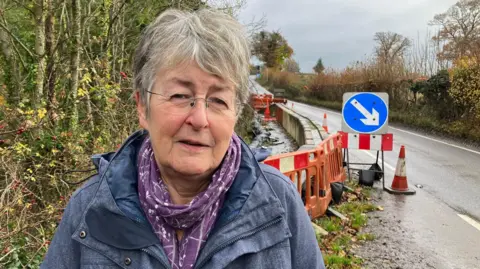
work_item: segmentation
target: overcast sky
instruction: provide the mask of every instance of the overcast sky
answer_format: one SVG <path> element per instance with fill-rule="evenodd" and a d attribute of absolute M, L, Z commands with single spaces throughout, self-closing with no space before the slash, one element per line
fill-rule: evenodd
<path fill-rule="evenodd" d="M 361 60 L 373 52 L 374 44 L 373 37 L 376 32 L 385 31 L 392 31 L 414 39 L 419 35 L 424 39 L 428 28 L 428 22 L 432 20 L 435 14 L 442 13 L 458 1 L 456 0 L 247 0 L 247 6 L 240 14 L 240 21 L 245 22 L 251 21 L 254 16 L 258 18 L 265 14 L 267 21 L 266 31 L 279 30 L 287 40 L 294 51 L 294 58 L 299 62 L 302 72 L 311 72 L 318 58 L 321 57 L 325 66 L 340 69 L 357 60 Z"/>

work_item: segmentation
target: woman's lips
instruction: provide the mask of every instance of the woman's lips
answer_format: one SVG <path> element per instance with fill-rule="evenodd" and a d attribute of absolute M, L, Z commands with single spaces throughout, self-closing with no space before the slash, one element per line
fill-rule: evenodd
<path fill-rule="evenodd" d="M 206 146 L 208 145 L 199 141 L 193 140 L 180 140 L 180 142 L 190 145 L 197 146 Z"/>
<path fill-rule="evenodd" d="M 183 148 L 189 151 L 194 152 L 200 152 L 205 150 L 209 148 L 210 147 L 202 144 L 197 144 L 189 142 L 184 141 L 180 141 L 179 143 L 182 147 Z"/>

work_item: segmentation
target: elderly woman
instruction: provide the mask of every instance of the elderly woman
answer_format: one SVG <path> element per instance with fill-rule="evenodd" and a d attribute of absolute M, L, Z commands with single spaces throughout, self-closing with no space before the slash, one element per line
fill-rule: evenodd
<path fill-rule="evenodd" d="M 92 157 L 98 173 L 73 195 L 68 204 L 41 268 L 301 268 L 324 268 L 323 261 L 310 220 L 299 196 L 290 180 L 273 168 L 259 163 L 249 148 L 234 132 L 234 127 L 248 96 L 249 46 L 243 27 L 227 14 L 205 9 L 193 13 L 171 10 L 162 13 L 146 30 L 138 46 L 134 60 L 134 82 L 139 121 L 144 130 L 136 132 L 124 142 L 117 152 Z"/>

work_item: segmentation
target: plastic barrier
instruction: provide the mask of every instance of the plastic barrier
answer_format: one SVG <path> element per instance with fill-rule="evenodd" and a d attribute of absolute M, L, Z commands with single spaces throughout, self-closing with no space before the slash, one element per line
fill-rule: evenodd
<path fill-rule="evenodd" d="M 250 99 L 250 103 L 252 107 L 256 110 L 263 109 L 267 107 L 267 102 L 270 104 L 278 103 L 282 103 L 284 104 L 288 103 L 286 98 L 273 98 L 273 95 L 267 94 L 251 94 Z"/>
<path fill-rule="evenodd" d="M 345 182 L 346 177 L 345 169 L 343 167 L 343 155 L 342 150 L 343 146 L 342 141 L 342 136 L 339 134 L 335 134 L 330 136 L 322 143 L 324 147 L 324 151 L 326 152 L 327 160 L 327 164 L 329 167 L 328 171 L 329 173 L 328 178 L 330 179 L 330 183 L 337 182 Z"/>
<path fill-rule="evenodd" d="M 264 163 L 278 169 L 285 175 L 290 178 L 295 185 L 305 205 L 305 207 L 311 219 L 324 215 L 329 205 L 332 200 L 331 183 L 336 182 L 343 182 L 346 177 L 345 171 L 342 164 L 342 143 L 340 134 L 336 134 L 331 136 L 322 142 L 314 149 L 288 153 L 272 156 L 266 159 Z"/>

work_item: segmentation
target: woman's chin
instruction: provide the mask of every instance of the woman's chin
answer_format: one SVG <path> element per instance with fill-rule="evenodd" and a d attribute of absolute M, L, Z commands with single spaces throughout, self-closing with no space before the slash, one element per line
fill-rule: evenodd
<path fill-rule="evenodd" d="M 191 157 L 188 157 L 183 160 L 178 160 L 172 165 L 175 171 L 182 174 L 191 175 L 200 175 L 206 173 L 211 169 L 211 165 L 210 165 L 206 162 L 205 158 L 194 157 L 190 156 Z"/>

